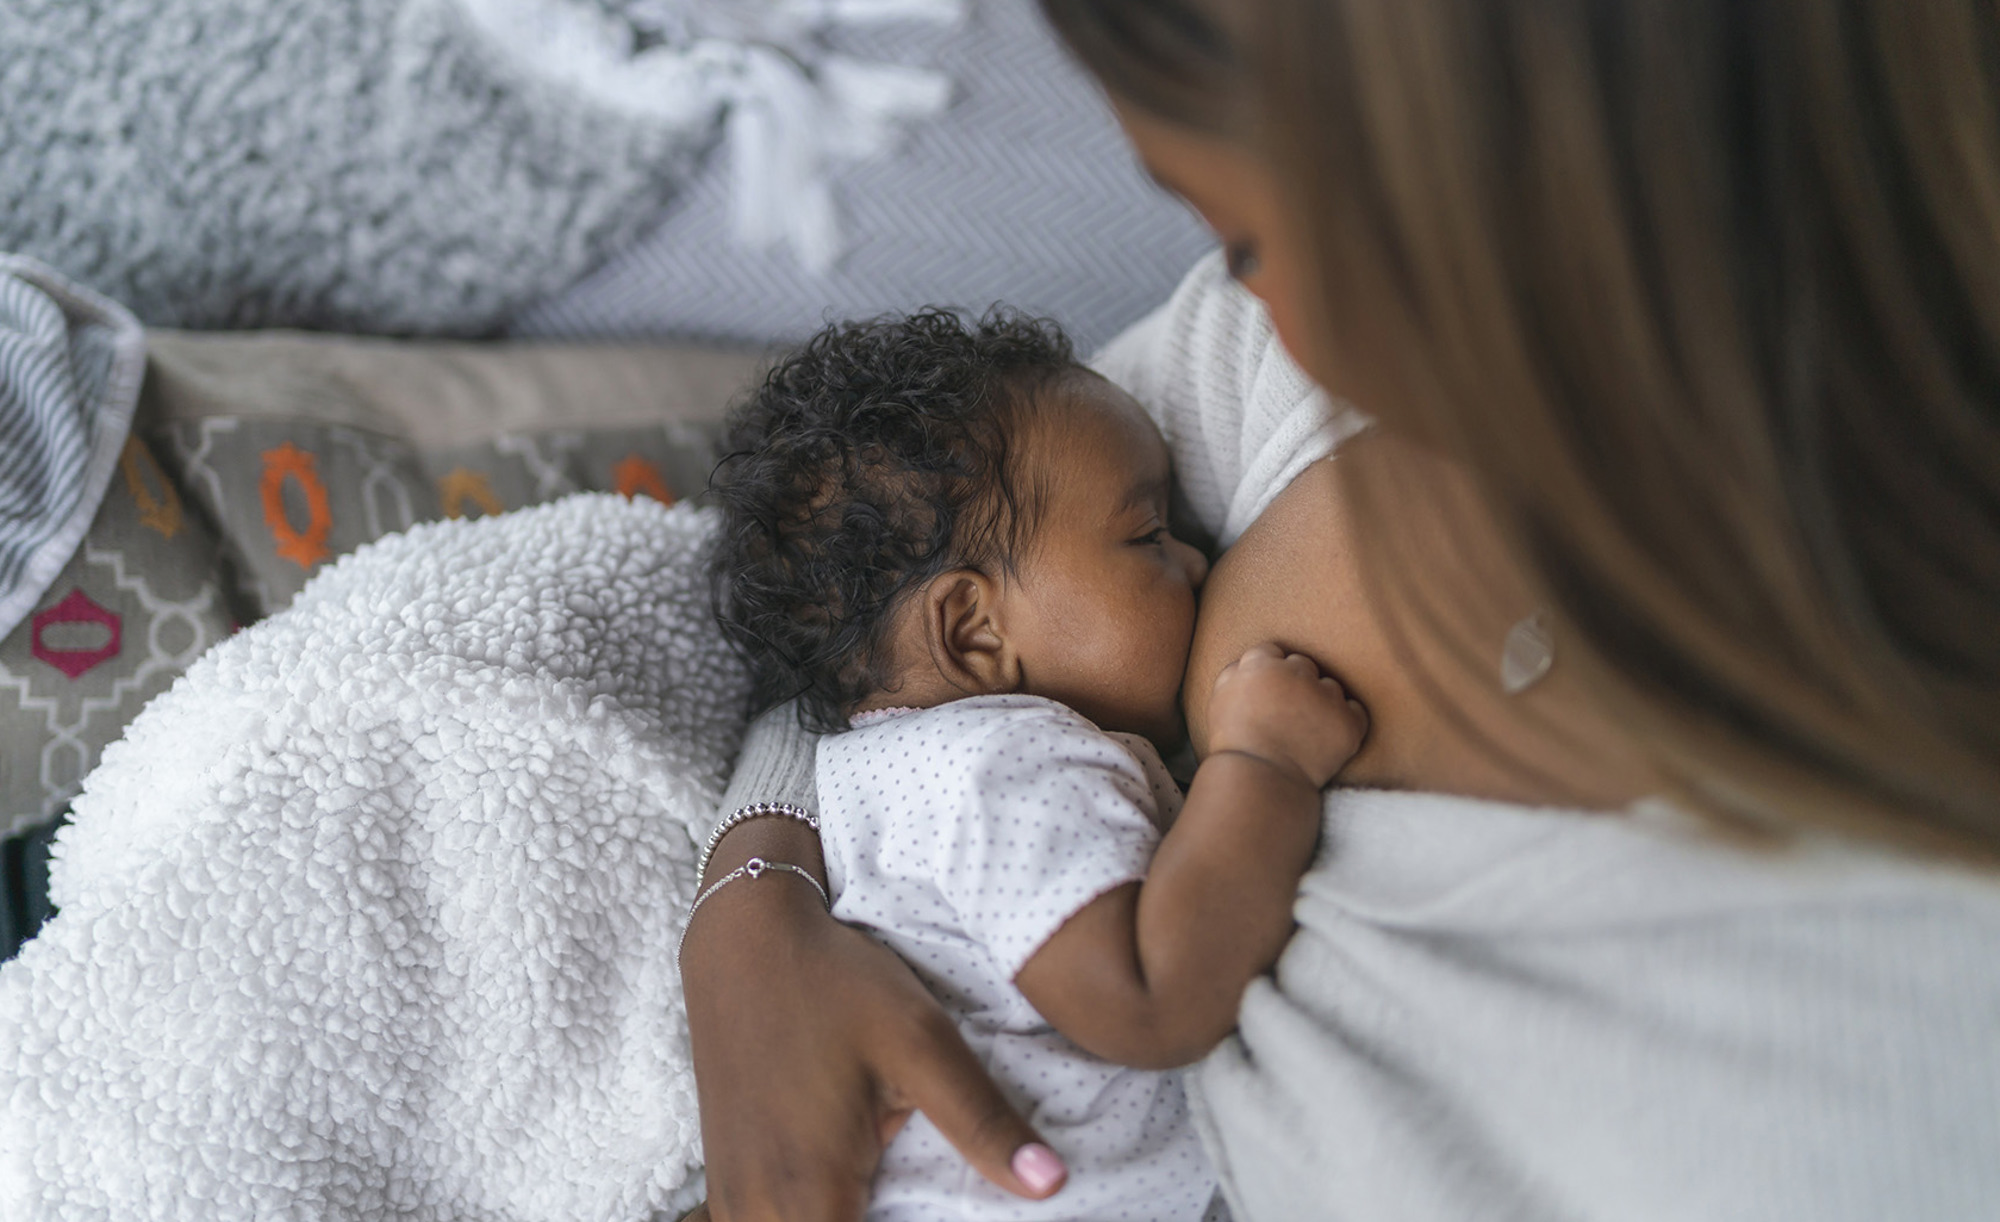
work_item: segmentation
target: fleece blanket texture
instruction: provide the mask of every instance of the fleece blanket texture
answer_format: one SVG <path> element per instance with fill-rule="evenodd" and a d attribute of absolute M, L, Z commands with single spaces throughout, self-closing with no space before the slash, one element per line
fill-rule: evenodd
<path fill-rule="evenodd" d="M 623 1219 L 671 1216 L 700 1194 L 697 1114 L 673 950 L 693 884 L 694 826 L 707 826 L 744 728 L 748 679 L 711 624 L 699 556 L 714 522 L 702 510 L 588 495 L 488 520 L 425 525 L 362 549 L 315 579 L 287 612 L 220 643 L 142 713 L 89 779 L 57 848 L 51 889 L 61 915 L 0 974 L 0 1218 Z"/>
<path fill-rule="evenodd" d="M 0 6 L 0 95 L 7 107 L 0 147 L 0 248 L 36 257 L 125 304 L 146 325 L 200 328 L 302 327 L 378 333 L 485 334 L 524 306 L 557 292 L 650 228 L 711 147 L 725 140 L 739 171 L 739 220 L 764 242 L 803 242 L 829 259 L 838 240 L 826 168 L 887 152 L 901 123 L 941 110 L 950 92 L 946 78 L 916 66 L 827 55 L 820 36 L 848 23 L 953 21 L 960 8 L 950 0 L 362 0 L 9 0 Z"/>

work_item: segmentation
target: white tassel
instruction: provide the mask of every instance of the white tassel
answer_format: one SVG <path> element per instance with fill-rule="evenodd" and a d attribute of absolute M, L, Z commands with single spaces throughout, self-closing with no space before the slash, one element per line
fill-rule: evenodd
<path fill-rule="evenodd" d="M 835 25 L 914 21 L 954 25 L 966 16 L 965 0 L 775 0 L 764 4 L 664 5 L 650 16 L 677 33 L 711 29 L 731 35 L 665 43 L 635 55 L 633 27 L 577 0 L 458 0 L 491 39 L 530 70 L 626 113 L 689 127 L 704 127 L 722 117 L 732 176 L 734 234 L 738 241 L 757 250 L 787 243 L 808 270 L 823 275 L 835 265 L 844 247 L 829 180 L 837 163 L 883 155 L 906 125 L 942 112 L 951 98 L 950 78 L 933 70 L 860 60 L 827 52 L 809 37 Z"/>

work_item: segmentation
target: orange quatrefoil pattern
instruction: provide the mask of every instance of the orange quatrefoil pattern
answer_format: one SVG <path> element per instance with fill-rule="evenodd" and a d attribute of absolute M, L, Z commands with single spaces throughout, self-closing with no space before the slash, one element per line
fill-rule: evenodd
<path fill-rule="evenodd" d="M 260 490 L 264 520 L 274 540 L 277 555 L 309 570 L 328 555 L 327 540 L 333 523 L 325 486 L 318 473 L 315 455 L 287 442 L 262 453 L 263 469 Z M 306 503 L 308 519 L 303 529 L 293 525 L 284 502 L 283 488 L 287 480 L 294 481 Z"/>
<path fill-rule="evenodd" d="M 504 512 L 504 505 L 494 490 L 486 474 L 464 467 L 456 467 L 438 480 L 439 495 L 442 511 L 448 519 L 458 519 L 465 516 L 468 501 L 485 516 L 494 516 Z"/>
<path fill-rule="evenodd" d="M 615 491 L 629 500 L 642 492 L 665 505 L 673 505 L 677 499 L 667 483 L 659 467 L 636 453 L 630 453 L 612 468 Z"/>

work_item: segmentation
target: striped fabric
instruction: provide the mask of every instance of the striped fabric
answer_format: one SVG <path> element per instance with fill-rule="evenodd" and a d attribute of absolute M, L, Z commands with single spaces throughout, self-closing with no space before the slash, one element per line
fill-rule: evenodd
<path fill-rule="evenodd" d="M 108 485 L 126 437 L 143 376 L 146 354 L 144 333 L 128 310 L 25 257 L 0 254 L 0 637 L 8 634 L 25 618 L 78 545 Z"/>

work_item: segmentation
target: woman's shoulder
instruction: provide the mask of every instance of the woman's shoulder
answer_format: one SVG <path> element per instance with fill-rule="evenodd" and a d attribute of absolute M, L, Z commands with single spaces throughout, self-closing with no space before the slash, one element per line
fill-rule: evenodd
<path fill-rule="evenodd" d="M 1093 369 L 1130 392 L 1160 427 L 1173 457 L 1176 476 L 1203 531 L 1226 547 L 1294 476 L 1368 423 L 1352 406 L 1330 399 L 1308 379 L 1286 352 L 1263 305 L 1228 275 L 1218 251 L 1195 264 L 1167 302 L 1106 345 L 1091 361 Z"/>

